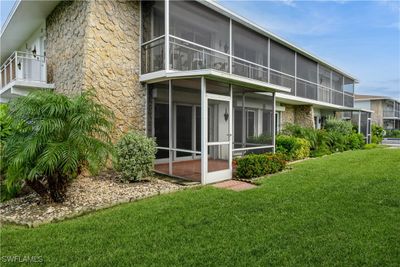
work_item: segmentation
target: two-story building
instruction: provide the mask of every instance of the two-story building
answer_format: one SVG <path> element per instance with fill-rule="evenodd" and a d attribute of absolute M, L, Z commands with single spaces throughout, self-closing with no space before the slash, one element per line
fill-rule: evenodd
<path fill-rule="evenodd" d="M 155 168 L 158 172 L 208 183 L 232 178 L 232 159 L 243 154 L 274 151 L 276 134 L 287 122 L 319 128 L 329 116 L 362 113 L 354 107 L 354 86 L 357 81 L 355 77 L 226 9 L 214 1 L 30 1 L 22 0 L 17 2 L 1 33 L 1 86 L 0 95 L 3 101 L 26 94 L 33 90 L 48 88 L 68 94 L 78 93 L 89 88 L 95 88 L 97 99 L 115 113 L 116 137 L 130 129 L 145 131 L 148 135 L 156 138 L 158 149 Z M 366 117 L 358 116 L 356 122 L 361 130 L 361 124 L 367 125 L 368 112 Z M 367 126 L 364 131 L 367 138 L 368 132 Z"/>
<path fill-rule="evenodd" d="M 373 123 L 383 127 L 386 130 L 400 130 L 400 101 L 393 98 L 388 97 L 384 96 L 364 95 L 358 95 L 358 93 L 355 97 L 355 106 L 359 108 L 371 110 L 373 111 L 371 119 Z"/>

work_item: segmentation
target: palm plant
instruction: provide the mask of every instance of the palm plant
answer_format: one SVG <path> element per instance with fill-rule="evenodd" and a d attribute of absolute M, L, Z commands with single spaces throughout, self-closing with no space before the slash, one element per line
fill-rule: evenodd
<path fill-rule="evenodd" d="M 56 202 L 63 202 L 65 197 L 65 188 L 69 180 L 77 176 L 83 168 L 87 168 L 91 173 L 95 173 L 103 167 L 112 152 L 113 147 L 111 143 L 110 134 L 112 127 L 112 113 L 107 109 L 93 100 L 93 94 L 90 90 L 78 96 L 70 97 L 48 91 L 38 91 L 12 101 L 9 106 L 9 112 L 19 129 L 5 140 L 4 149 L 5 176 L 7 185 L 11 188 L 15 184 L 25 182 L 44 199 Z"/>

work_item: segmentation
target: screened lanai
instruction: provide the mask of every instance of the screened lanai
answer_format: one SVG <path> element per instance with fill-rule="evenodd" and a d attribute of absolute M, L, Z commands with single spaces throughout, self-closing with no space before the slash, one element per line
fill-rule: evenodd
<path fill-rule="evenodd" d="M 147 105 L 148 135 L 156 138 L 157 148 L 155 170 L 160 173 L 202 183 L 210 183 L 232 178 L 232 159 L 237 156 L 254 153 L 273 151 L 274 143 L 274 93 L 200 77 L 191 78 L 171 79 L 153 83 L 147 85 L 148 98 Z"/>

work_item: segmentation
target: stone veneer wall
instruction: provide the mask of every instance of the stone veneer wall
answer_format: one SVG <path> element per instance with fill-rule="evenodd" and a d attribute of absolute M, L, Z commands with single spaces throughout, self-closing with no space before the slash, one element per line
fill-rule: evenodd
<path fill-rule="evenodd" d="M 83 69 L 85 45 L 85 39 L 87 23 L 87 15 L 89 6 L 89 2 L 82 1 L 78 2 L 70 1 L 64 1 L 60 3 L 46 19 L 46 30 L 47 36 L 46 40 L 47 44 L 46 51 L 48 81 L 55 84 L 55 91 L 71 94 L 80 93 L 83 87 L 84 74 Z"/>
<path fill-rule="evenodd" d="M 372 100 L 371 103 L 371 109 L 375 112 L 371 113 L 371 122 L 380 126 L 383 126 L 383 101 L 381 100 Z"/>
<path fill-rule="evenodd" d="M 304 127 L 310 127 L 315 128 L 314 120 L 314 116 L 313 107 L 309 105 L 302 105 L 298 106 L 295 106 L 295 123 Z"/>
<path fill-rule="evenodd" d="M 73 1 L 61 2 L 47 19 L 48 63 L 50 67 L 48 74 L 49 78 L 54 81 L 56 90 L 68 94 L 78 93 L 86 89 L 95 88 L 97 100 L 112 110 L 115 115 L 116 132 L 112 135 L 116 138 L 131 129 L 144 131 L 145 125 L 145 90 L 139 82 L 140 66 L 140 1 L 119 0 L 115 1 L 93 0 L 91 1 Z"/>
<path fill-rule="evenodd" d="M 284 110 L 281 114 L 281 120 L 282 128 L 284 128 L 286 124 L 294 124 L 295 122 L 295 113 L 294 115 L 295 110 L 293 105 L 284 104 L 280 104 L 280 105 L 285 107 L 285 112 Z"/>
<path fill-rule="evenodd" d="M 314 122 L 314 115 L 312 106 L 304 105 L 296 105 L 280 104 L 285 106 L 285 111 L 282 112 L 282 126 L 284 127 L 287 123 L 302 125 L 300 126 L 307 127 L 315 127 Z"/>

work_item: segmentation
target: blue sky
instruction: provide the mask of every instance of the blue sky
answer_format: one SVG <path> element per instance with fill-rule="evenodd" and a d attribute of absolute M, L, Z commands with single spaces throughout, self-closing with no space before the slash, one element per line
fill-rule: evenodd
<path fill-rule="evenodd" d="M 272 1 L 261 1 L 217 0 L 220 4 L 308 51 L 357 77 L 361 81 L 356 87 L 356 93 L 383 95 L 400 98 L 400 1 L 390 1 L 386 0 L 374 1 L 321 0 L 311 1 L 292 0 Z M 14 2 L 1 0 L 1 24 L 3 24 Z"/>

